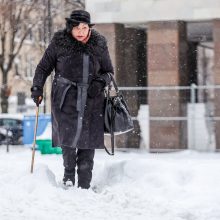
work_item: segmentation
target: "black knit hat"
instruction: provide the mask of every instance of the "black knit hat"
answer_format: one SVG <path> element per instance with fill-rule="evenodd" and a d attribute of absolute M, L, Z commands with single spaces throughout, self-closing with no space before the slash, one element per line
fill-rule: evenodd
<path fill-rule="evenodd" d="M 90 16 L 89 12 L 88 12 L 84 10 L 76 10 L 72 11 L 72 12 L 69 18 L 65 18 L 68 23 L 72 23 L 74 27 L 75 26 L 79 25 L 79 23 L 87 23 L 90 27 L 94 25 L 95 24 L 92 24 L 90 20 Z"/>

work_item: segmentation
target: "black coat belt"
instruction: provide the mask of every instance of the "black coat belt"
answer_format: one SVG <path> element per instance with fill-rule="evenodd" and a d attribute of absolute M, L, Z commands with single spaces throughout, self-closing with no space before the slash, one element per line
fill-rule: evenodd
<path fill-rule="evenodd" d="M 60 110 L 62 110 L 62 106 L 63 106 L 66 95 L 68 91 L 71 87 L 72 86 L 77 87 L 77 83 L 62 77 L 59 77 L 55 80 L 59 83 L 66 84 L 67 86 L 63 92 L 61 97 L 60 106 L 59 104 Z"/>

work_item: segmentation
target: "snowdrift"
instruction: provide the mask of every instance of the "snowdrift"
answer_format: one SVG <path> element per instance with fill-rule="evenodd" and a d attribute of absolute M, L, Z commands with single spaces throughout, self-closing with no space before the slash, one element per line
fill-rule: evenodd
<path fill-rule="evenodd" d="M 212 153 L 196 153 L 191 151 L 187 151 L 178 153 L 160 154 L 150 154 L 144 151 L 140 152 L 121 153 L 116 151 L 116 157 L 109 157 L 102 151 L 97 151 L 95 161 L 93 180 L 91 189 L 84 190 L 74 187 L 67 190 L 63 188 L 61 182 L 63 173 L 62 160 L 62 155 L 44 155 L 36 154 L 35 163 L 34 174 L 30 174 L 31 150 L 22 148 L 12 149 L 8 155 L 3 148 L 0 148 L 0 220 L 17 218 L 17 220 L 24 219 L 90 219 L 119 219 L 184 220 L 220 220 L 220 211 L 218 205 L 220 202 L 220 162 L 219 164 L 220 155 Z"/>

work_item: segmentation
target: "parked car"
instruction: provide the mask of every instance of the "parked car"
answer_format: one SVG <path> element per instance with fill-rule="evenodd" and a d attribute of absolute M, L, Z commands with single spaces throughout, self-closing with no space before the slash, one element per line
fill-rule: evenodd
<path fill-rule="evenodd" d="M 8 141 L 10 145 L 11 144 L 14 145 L 18 145 L 22 144 L 23 128 L 23 115 L 19 115 L 15 114 L 16 115 L 10 114 L 0 114 L 0 144 L 7 144 Z"/>

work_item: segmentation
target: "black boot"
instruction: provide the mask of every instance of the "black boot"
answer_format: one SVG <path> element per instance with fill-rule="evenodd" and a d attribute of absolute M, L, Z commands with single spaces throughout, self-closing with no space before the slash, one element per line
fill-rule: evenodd
<path fill-rule="evenodd" d="M 75 184 L 75 176 L 76 158 L 76 150 L 75 148 L 71 148 L 63 147 L 62 149 L 63 157 L 64 171 L 63 184 L 67 186 L 74 186 Z"/>
<path fill-rule="evenodd" d="M 89 189 L 92 178 L 92 174 L 93 166 L 94 162 L 93 162 L 95 150 L 87 149 L 78 149 L 77 154 L 77 165 L 78 183 L 78 187 L 84 189 Z"/>
<path fill-rule="evenodd" d="M 66 174 L 65 172 L 63 179 L 63 184 L 66 186 L 74 186 L 75 184 L 75 172 L 73 176 L 73 174 Z"/>

